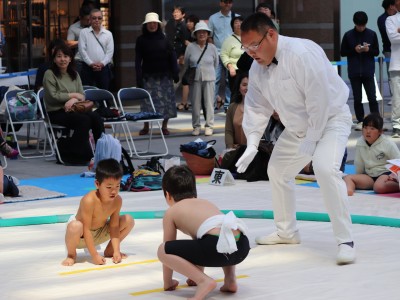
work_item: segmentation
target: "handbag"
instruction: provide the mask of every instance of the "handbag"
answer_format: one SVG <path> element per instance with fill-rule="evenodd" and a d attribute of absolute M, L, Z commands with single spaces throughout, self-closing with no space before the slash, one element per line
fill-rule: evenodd
<path fill-rule="evenodd" d="M 207 142 L 191 142 L 180 146 L 181 153 L 184 158 L 189 169 L 196 175 L 211 175 L 212 172 L 216 164 L 216 153 L 213 147 L 208 145 L 214 145 L 216 142 L 216 140 L 211 140 Z"/>
<path fill-rule="evenodd" d="M 72 112 L 83 113 L 92 111 L 92 110 L 94 106 L 94 102 L 89 100 L 83 100 L 85 101 L 80 101 L 76 102 L 72 105 L 71 110 Z"/>
<path fill-rule="evenodd" d="M 36 94 L 32 91 L 24 91 L 16 93 L 16 97 L 12 97 L 7 103 L 9 111 L 10 116 L 13 121 L 17 121 L 32 120 L 36 119 L 37 109 L 37 101 Z"/>
<path fill-rule="evenodd" d="M 184 80 L 187 84 L 192 85 L 194 82 L 196 71 L 197 67 L 201 60 L 207 48 L 208 44 L 207 42 L 202 53 L 197 62 L 195 67 L 188 67 L 185 71 L 184 75 L 183 76 L 183 82 Z"/>

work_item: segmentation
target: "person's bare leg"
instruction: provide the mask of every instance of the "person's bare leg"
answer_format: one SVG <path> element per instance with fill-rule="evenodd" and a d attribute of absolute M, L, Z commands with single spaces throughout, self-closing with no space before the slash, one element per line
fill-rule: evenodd
<path fill-rule="evenodd" d="M 4 172 L 2 167 L 0 165 L 0 193 L 3 194 L 4 194 L 4 189 L 3 191 L 4 185 Z"/>
<path fill-rule="evenodd" d="M 197 289 L 194 297 L 188 299 L 198 300 L 202 299 L 213 290 L 216 288 L 217 284 L 215 280 L 208 276 L 203 272 L 195 265 L 178 256 L 174 255 L 166 254 L 164 244 L 162 244 L 158 250 L 158 256 L 161 262 L 173 270 L 184 275 L 189 278 L 193 280 L 197 285 Z"/>
<path fill-rule="evenodd" d="M 220 290 L 222 292 L 236 293 L 238 288 L 237 286 L 235 270 L 235 266 L 233 265 L 234 266 L 229 266 L 223 267 L 224 275 L 224 283 Z"/>
<path fill-rule="evenodd" d="M 188 102 L 189 92 L 189 85 L 182 85 L 182 97 L 181 101 L 183 102 L 180 102 L 184 105 L 184 109 L 187 110 L 188 108 L 188 104 L 189 106 Z"/>
<path fill-rule="evenodd" d="M 346 184 L 347 192 L 348 196 L 352 196 L 354 194 L 355 188 L 355 184 L 353 180 L 352 181 L 351 176 L 346 176 L 342 179 L 344 180 Z"/>
<path fill-rule="evenodd" d="M 188 285 L 189 286 L 197 286 L 196 281 L 195 283 L 192 279 L 188 278 L 186 281 L 186 282 Z M 204 273 L 204 270 L 205 268 L 201 266 L 196 266 L 198 269 Z"/>
<path fill-rule="evenodd" d="M 120 243 L 123 241 L 126 236 L 130 233 L 133 228 L 135 224 L 135 222 L 133 218 L 129 215 L 123 215 L 121 216 L 120 217 Z M 113 255 L 114 251 L 112 245 L 110 240 L 104 251 L 104 257 L 113 257 Z M 122 259 L 123 258 L 127 258 L 126 254 L 121 252 Z"/>
<path fill-rule="evenodd" d="M 77 254 L 76 249 L 80 240 L 80 239 L 83 235 L 83 224 L 80 222 L 75 220 L 70 222 L 67 227 L 65 236 L 65 240 L 67 251 L 67 258 L 62 261 L 62 265 L 67 266 L 71 266 L 75 263 Z"/>
<path fill-rule="evenodd" d="M 139 135 L 144 135 L 148 134 L 149 130 L 149 122 L 144 122 L 143 124 L 143 128 L 140 130 Z"/>
<path fill-rule="evenodd" d="M 162 124 L 162 128 L 165 129 L 169 128 L 168 127 L 168 123 L 169 119 L 164 119 Z"/>

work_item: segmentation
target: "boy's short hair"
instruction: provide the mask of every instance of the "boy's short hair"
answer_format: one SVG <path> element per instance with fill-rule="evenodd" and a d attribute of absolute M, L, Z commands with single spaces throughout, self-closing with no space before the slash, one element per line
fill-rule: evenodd
<path fill-rule="evenodd" d="M 364 118 L 363 123 L 363 127 L 370 126 L 371 126 L 379 130 L 383 130 L 383 118 L 377 113 L 371 113 Z"/>
<path fill-rule="evenodd" d="M 197 198 L 197 191 L 196 186 L 195 177 L 193 173 L 187 166 L 183 165 L 184 166 L 174 166 L 167 170 L 163 177 L 162 182 L 162 187 L 165 196 L 167 191 L 174 199 L 175 202 L 188 198 Z"/>
<path fill-rule="evenodd" d="M 111 178 L 119 180 L 122 178 L 123 174 L 122 168 L 120 164 L 117 160 L 111 158 L 109 159 L 104 159 L 99 161 L 96 168 L 95 176 L 96 180 L 100 183 L 106 179 Z"/>
<path fill-rule="evenodd" d="M 366 25 L 368 21 L 368 17 L 366 13 L 363 11 L 358 11 L 354 13 L 353 17 L 353 21 L 355 25 L 357 25 L 361 26 Z"/>

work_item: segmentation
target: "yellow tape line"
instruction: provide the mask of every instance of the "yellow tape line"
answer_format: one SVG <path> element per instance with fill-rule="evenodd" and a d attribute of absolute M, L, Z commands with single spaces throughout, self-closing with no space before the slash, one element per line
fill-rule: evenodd
<path fill-rule="evenodd" d="M 121 264 L 116 264 L 108 266 L 102 266 L 94 268 L 85 269 L 59 273 L 59 275 L 63 275 L 61 276 L 67 275 L 71 275 L 76 274 L 89 272 L 94 271 L 99 271 L 107 269 L 121 268 L 130 266 L 135 265 L 142 264 L 146 264 L 158 262 L 160 261 L 157 259 L 153 259 L 151 260 L 147 260 L 129 263 Z"/>
<path fill-rule="evenodd" d="M 148 294 L 155 293 L 163 292 L 164 290 L 163 288 L 159 288 L 157 289 L 147 290 L 138 292 L 130 293 L 130 295 L 135 296 L 139 296 Z M 180 285 L 175 288 L 177 289 L 181 289 L 190 287 L 186 284 L 184 285 Z M 239 275 L 235 277 L 238 279 L 247 278 L 250 276 L 246 275 Z M 217 279 L 216 282 L 222 282 L 224 281 L 223 277 L 222 279 Z"/>

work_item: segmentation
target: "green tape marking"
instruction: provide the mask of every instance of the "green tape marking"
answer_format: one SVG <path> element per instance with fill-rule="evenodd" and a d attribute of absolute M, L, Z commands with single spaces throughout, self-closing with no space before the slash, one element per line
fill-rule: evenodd
<path fill-rule="evenodd" d="M 70 214 L 64 215 L 40 216 L 16 218 L 4 219 L 0 219 L 0 227 L 26 226 L 33 225 L 53 224 L 58 223 L 64 223 L 68 221 Z M 377 226 L 400 227 L 400 219 L 375 216 L 355 215 L 351 215 L 351 217 L 353 224 L 373 225 Z M 232 210 L 238 218 L 261 219 L 273 219 L 273 211 L 265 210 Z M 297 212 L 296 215 L 298 221 L 305 221 L 328 222 L 330 221 L 328 214 L 324 213 L 308 212 Z M 121 214 L 128 214 L 137 219 L 159 219 L 163 218 L 165 211 L 138 211 L 134 212 L 121 212 Z M 228 212 L 231 210 L 222 210 L 223 214 Z"/>

